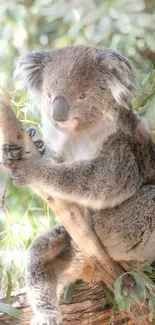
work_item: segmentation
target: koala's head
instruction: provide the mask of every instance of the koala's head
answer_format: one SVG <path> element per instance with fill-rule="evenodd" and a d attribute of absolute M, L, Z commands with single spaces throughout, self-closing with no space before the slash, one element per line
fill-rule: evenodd
<path fill-rule="evenodd" d="M 50 121 L 55 124 L 60 128 L 67 128 L 80 129 L 88 127 L 94 123 L 98 122 L 103 117 L 107 115 L 111 110 L 118 109 L 118 107 L 123 107 L 128 110 L 131 105 L 132 95 L 136 88 L 136 84 L 135 73 L 129 60 L 118 53 L 110 49 L 104 49 L 80 45 L 75 46 L 70 46 L 54 50 L 41 51 L 29 53 L 19 61 L 17 65 L 16 74 L 21 74 L 28 92 L 39 104 Z"/>

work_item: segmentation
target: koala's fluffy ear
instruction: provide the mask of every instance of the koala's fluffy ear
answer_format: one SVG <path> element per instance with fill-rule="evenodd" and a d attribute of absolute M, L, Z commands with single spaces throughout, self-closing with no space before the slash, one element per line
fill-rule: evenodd
<path fill-rule="evenodd" d="M 130 61 L 125 57 L 118 53 L 110 49 L 106 49 L 98 53 L 98 55 L 100 66 L 101 67 L 104 74 L 104 79 L 106 79 L 106 84 L 107 82 L 108 87 L 116 101 L 121 106 L 129 108 L 130 105 L 132 100 L 133 95 L 136 91 L 138 89 L 135 72 Z"/>
<path fill-rule="evenodd" d="M 49 60 L 50 60 L 52 55 L 52 51 L 35 51 L 30 53 L 29 53 L 22 58 L 16 63 L 16 67 L 14 75 L 16 78 L 19 74 L 23 80 L 26 88 L 31 95 L 32 92 L 32 94 L 37 92 L 38 93 L 41 91 L 43 82 L 43 78 L 44 68 Z"/>

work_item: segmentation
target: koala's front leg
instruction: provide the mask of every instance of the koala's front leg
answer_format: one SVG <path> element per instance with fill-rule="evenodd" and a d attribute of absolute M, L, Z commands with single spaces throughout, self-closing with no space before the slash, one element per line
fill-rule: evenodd
<path fill-rule="evenodd" d="M 121 200 L 125 200 L 134 194 L 140 185 L 139 173 L 137 164 L 130 152 L 123 150 L 123 155 L 119 157 L 116 149 L 114 153 L 109 149 L 108 154 L 100 156 L 91 160 L 85 160 L 69 162 L 58 162 L 53 159 L 49 153 L 28 159 L 21 159 L 11 160 L 10 167 L 12 171 L 12 176 L 14 177 L 16 184 L 20 186 L 23 185 L 41 186 L 43 190 L 50 195 L 62 199 L 83 204 L 89 207 L 100 209 L 107 207 L 113 203 L 116 204 L 115 198 L 119 199 L 121 204 Z M 10 153 L 9 151 L 8 160 L 10 159 Z M 129 156 L 131 156 L 131 160 L 130 162 Z M 123 164 L 125 160 L 127 164 Z"/>

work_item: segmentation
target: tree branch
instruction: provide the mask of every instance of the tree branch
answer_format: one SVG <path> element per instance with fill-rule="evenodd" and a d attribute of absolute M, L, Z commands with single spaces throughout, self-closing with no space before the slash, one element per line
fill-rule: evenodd
<path fill-rule="evenodd" d="M 105 294 L 101 285 L 96 285 L 90 288 L 87 284 L 81 283 L 76 285 L 75 292 L 72 300 L 70 304 L 66 304 L 62 299 L 61 304 L 60 302 L 63 322 L 64 325 L 71 325 L 69 324 L 80 325 L 78 324 L 85 325 L 87 324 L 92 325 L 108 325 L 111 323 L 114 325 L 135 325 L 130 321 L 129 321 L 119 313 L 115 311 L 109 307 L 104 310 L 102 306 L 106 300 Z M 22 318 L 17 319 L 9 315 L 0 313 L 0 325 L 30 325 L 30 321 L 33 316 L 32 310 L 27 300 L 27 296 L 24 288 L 21 291 L 13 295 L 10 302 L 14 307 L 19 308 L 22 314 Z"/>

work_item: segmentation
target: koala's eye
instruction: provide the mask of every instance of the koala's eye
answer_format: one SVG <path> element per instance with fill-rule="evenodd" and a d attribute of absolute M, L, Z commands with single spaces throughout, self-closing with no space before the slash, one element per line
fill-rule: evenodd
<path fill-rule="evenodd" d="M 80 95 L 79 98 L 80 99 L 84 99 L 86 95 L 84 94 L 86 93 L 84 93 Z"/>

